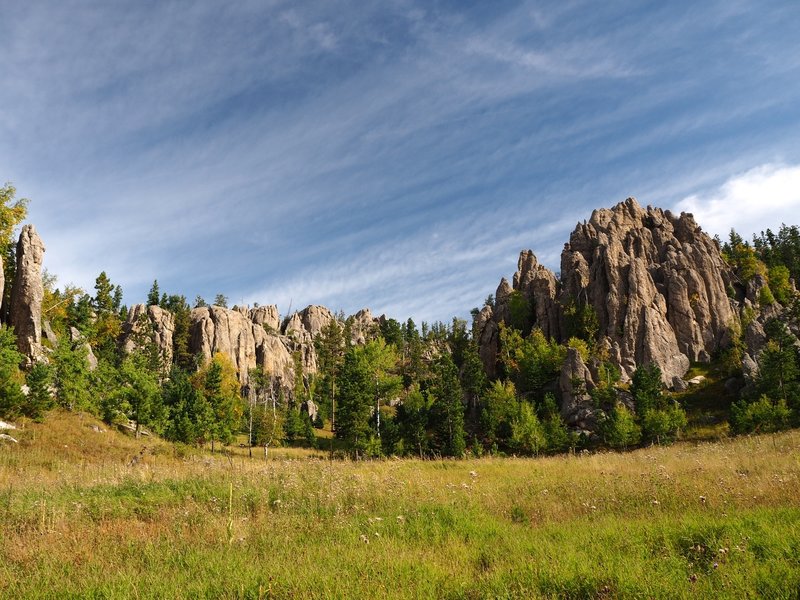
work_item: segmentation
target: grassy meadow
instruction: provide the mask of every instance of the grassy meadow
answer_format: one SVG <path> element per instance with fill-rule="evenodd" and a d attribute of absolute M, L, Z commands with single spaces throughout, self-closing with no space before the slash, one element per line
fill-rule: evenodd
<path fill-rule="evenodd" d="M 214 454 L 170 445 L 152 438 L 134 440 L 84 416 L 55 412 L 42 425 L 30 424 L 14 434 L 21 443 L 0 445 L 0 598 L 558 598 L 799 598 L 800 591 L 800 432 L 647 448 L 626 454 L 604 453 L 532 459 L 492 458 L 458 461 L 391 460 L 370 462 L 328 461 L 325 454 L 299 449 L 277 449 L 266 462 L 259 452 L 249 459 L 243 450 Z"/>

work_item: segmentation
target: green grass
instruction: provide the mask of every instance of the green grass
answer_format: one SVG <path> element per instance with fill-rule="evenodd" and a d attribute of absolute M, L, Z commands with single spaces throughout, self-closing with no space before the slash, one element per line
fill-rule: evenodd
<path fill-rule="evenodd" d="M 62 414 L 20 433 L 20 446 L 0 448 L 0 597 L 21 598 L 208 598 L 644 598 L 745 597 L 797 598 L 800 587 L 800 432 L 642 450 L 626 454 L 583 454 L 542 459 L 484 459 L 464 461 L 392 460 L 362 463 L 323 460 L 319 454 L 292 448 L 268 461 L 182 450 L 178 453 L 158 440 L 139 441 L 111 432 L 98 434 L 86 428 L 90 420 Z"/>

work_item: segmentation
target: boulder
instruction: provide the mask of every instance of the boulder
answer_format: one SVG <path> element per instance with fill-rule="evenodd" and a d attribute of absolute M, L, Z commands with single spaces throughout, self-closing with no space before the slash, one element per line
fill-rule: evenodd
<path fill-rule="evenodd" d="M 16 271 L 11 295 L 10 322 L 15 329 L 18 348 L 30 363 L 44 358 L 41 343 L 41 313 L 44 291 L 41 273 L 45 248 L 41 239 L 32 225 L 25 225 L 22 229 L 16 251 Z"/>
<path fill-rule="evenodd" d="M 307 400 L 301 404 L 300 409 L 301 413 L 306 414 L 312 423 L 315 421 L 318 415 L 319 409 L 316 403 L 311 400 Z"/>
<path fill-rule="evenodd" d="M 671 387 L 673 391 L 678 392 L 682 392 L 687 390 L 688 386 L 687 382 L 680 377 L 676 376 L 672 378 L 672 385 Z"/>
<path fill-rule="evenodd" d="M 757 378 L 759 374 L 759 366 L 749 353 L 744 353 L 742 360 L 742 372 L 746 382 L 749 383 L 753 383 Z"/>
<path fill-rule="evenodd" d="M 766 333 L 763 324 L 754 318 L 747 326 L 745 330 L 744 338 L 748 353 L 752 356 L 757 356 L 766 343 L 767 339 Z"/>

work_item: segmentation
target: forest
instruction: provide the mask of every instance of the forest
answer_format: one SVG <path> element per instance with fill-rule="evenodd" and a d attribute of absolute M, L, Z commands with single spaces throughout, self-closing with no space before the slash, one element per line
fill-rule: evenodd
<path fill-rule="evenodd" d="M 334 455 L 368 459 L 386 456 L 441 457 L 554 454 L 589 448 L 626 449 L 684 438 L 776 431 L 800 425 L 800 357 L 795 329 L 800 320 L 800 299 L 793 283 L 800 279 L 800 230 L 784 224 L 746 240 L 732 230 L 727 241 L 715 240 L 725 261 L 743 287 L 759 279 L 757 303 L 744 303 L 738 319 L 730 324 L 730 343 L 706 364 L 693 364 L 690 374 L 701 373 L 702 383 L 685 390 L 667 389 L 657 363 L 640 364 L 627 381 L 599 339 L 597 316 L 589 304 L 574 303 L 564 307 L 565 339 L 560 342 L 532 326 L 534 307 L 520 291 L 511 294 L 509 318 L 499 324 L 499 349 L 494 376 L 487 376 L 474 325 L 456 317 L 449 323 L 415 324 L 412 319 L 376 318 L 359 337 L 354 334 L 354 318 L 338 313 L 312 338 L 317 368 L 305 371 L 300 345 L 292 353 L 294 381 L 276 383 L 275 375 L 262 366 L 250 369 L 245 383 L 230 356 L 218 351 L 208 359 L 191 351 L 192 310 L 208 306 L 199 296 L 190 304 L 184 295 L 162 291 L 156 279 L 144 303 L 169 313 L 174 324 L 169 352 L 157 343 L 156 330 L 144 311 L 132 321 L 130 308 L 123 304 L 123 290 L 102 270 L 92 290 L 59 284 L 56 273 L 42 273 L 43 360 L 26 361 L 10 325 L 0 326 L 0 418 L 40 420 L 53 407 L 94 415 L 135 435 L 156 434 L 170 441 L 218 450 L 234 444 L 264 450 L 287 444 L 317 447 Z M 589 429 L 569 425 L 563 418 L 558 380 L 569 351 L 594 368 L 596 385 L 582 391 L 597 409 L 596 427 Z M 0 187 L 0 240 L 5 280 L 2 320 L 7 323 L 15 267 L 16 233 L 26 216 L 27 201 L 16 199 L 14 186 Z M 754 372 L 742 383 L 748 327 L 768 306 L 773 312 Z M 227 309 L 227 297 L 218 293 L 212 305 Z M 497 301 L 490 295 L 484 303 L 491 308 Z"/>

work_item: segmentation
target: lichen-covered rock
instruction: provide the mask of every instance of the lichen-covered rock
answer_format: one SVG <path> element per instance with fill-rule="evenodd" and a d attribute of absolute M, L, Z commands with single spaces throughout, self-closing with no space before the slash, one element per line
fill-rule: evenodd
<path fill-rule="evenodd" d="M 41 314 L 44 292 L 41 272 L 45 248 L 41 239 L 32 225 L 25 225 L 22 229 L 16 251 L 16 271 L 11 295 L 10 322 L 15 329 L 18 348 L 30 363 L 44 358 L 41 343 Z"/>

